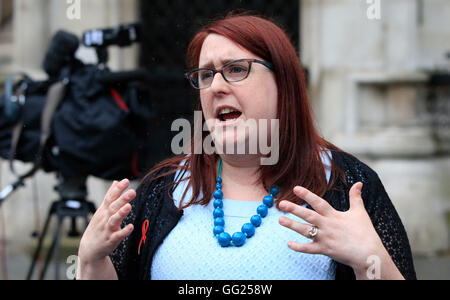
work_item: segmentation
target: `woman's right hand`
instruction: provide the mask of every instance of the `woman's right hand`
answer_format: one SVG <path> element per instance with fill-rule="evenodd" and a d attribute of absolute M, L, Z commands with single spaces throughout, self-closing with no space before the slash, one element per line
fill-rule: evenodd
<path fill-rule="evenodd" d="M 121 224 L 124 219 L 130 212 L 132 207 L 129 202 L 136 197 L 136 193 L 133 189 L 123 193 L 128 187 L 130 183 L 126 178 L 120 182 L 114 181 L 112 185 L 107 192 L 102 203 L 90 221 L 89 225 L 86 229 L 80 242 L 79 253 L 80 263 L 88 265 L 94 265 L 104 260 L 117 248 L 121 241 L 127 237 L 133 230 L 133 225 L 129 224 L 121 229 Z"/>

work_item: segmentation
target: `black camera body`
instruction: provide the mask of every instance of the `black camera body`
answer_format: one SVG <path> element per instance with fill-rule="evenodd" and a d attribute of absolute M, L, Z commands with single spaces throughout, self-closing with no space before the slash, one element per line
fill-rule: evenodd
<path fill-rule="evenodd" d="M 26 162 L 35 162 L 39 160 L 39 166 L 48 172 L 56 171 L 66 178 L 86 177 L 90 175 L 108 180 L 119 178 L 139 178 L 141 173 L 146 170 L 145 161 L 148 139 L 144 131 L 148 121 L 154 114 L 149 92 L 145 84 L 147 77 L 147 70 L 136 70 L 124 72 L 111 72 L 100 56 L 98 65 L 86 65 L 74 56 L 81 42 L 75 34 L 59 30 L 52 38 L 43 62 L 43 68 L 49 76 L 48 80 L 38 82 L 28 78 L 9 85 L 9 91 L 0 100 L 0 156 L 11 161 L 16 159 Z M 91 30 L 84 33 L 83 43 L 100 51 L 107 56 L 107 47 L 114 45 L 123 47 L 139 41 L 140 30 L 138 24 L 121 25 L 111 29 Z M 51 115 L 46 117 L 47 122 L 43 122 L 51 87 L 58 83 L 63 83 L 64 87 L 61 98 Z M 19 139 L 11 138 L 19 124 L 24 124 Z M 42 143 L 42 133 L 50 130 L 51 134 L 46 141 Z M 49 128 L 44 130 L 41 124 L 50 122 Z M 27 88 L 24 92 L 20 92 L 25 83 Z M 24 156 L 21 149 L 26 150 Z"/>
<path fill-rule="evenodd" d="M 84 46 L 89 47 L 95 47 L 97 55 L 99 64 L 106 64 L 108 57 L 107 47 L 112 46 L 126 47 L 131 45 L 136 42 L 139 42 L 141 37 L 141 28 L 140 24 L 136 23 L 125 25 L 120 25 L 116 27 L 112 28 L 100 29 L 89 30 L 84 32 L 82 38 L 82 42 Z"/>

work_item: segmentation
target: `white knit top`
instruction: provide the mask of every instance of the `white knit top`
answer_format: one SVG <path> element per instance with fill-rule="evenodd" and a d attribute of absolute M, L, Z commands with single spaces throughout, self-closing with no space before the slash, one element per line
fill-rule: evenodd
<path fill-rule="evenodd" d="M 242 247 L 235 247 L 221 248 L 213 234 L 214 223 L 213 214 L 214 209 L 212 200 L 208 206 L 195 205 L 184 209 L 184 214 L 176 226 L 165 239 L 154 255 L 151 271 L 151 278 L 155 280 L 294 280 L 335 279 L 336 264 L 331 258 L 321 255 L 313 255 L 296 252 L 288 248 L 287 242 L 292 240 L 307 244 L 312 241 L 297 233 L 280 225 L 278 221 L 282 215 L 304 223 L 306 222 L 293 215 L 279 211 L 275 206 L 269 209 L 269 215 L 264 218 L 261 226 L 257 228 L 254 236 L 248 239 Z M 250 217 L 256 214 L 256 209 L 263 202 L 259 201 L 253 202 L 234 200 L 224 198 L 225 229 L 231 236 L 235 232 L 240 231 L 243 224 L 250 222 Z M 177 202 L 177 207 L 187 184 L 186 180 L 176 188 L 173 195 Z M 184 202 L 191 198 L 191 191 L 188 191 Z M 324 164 L 329 166 L 329 161 L 324 157 Z M 327 171 L 328 181 L 331 173 Z"/>

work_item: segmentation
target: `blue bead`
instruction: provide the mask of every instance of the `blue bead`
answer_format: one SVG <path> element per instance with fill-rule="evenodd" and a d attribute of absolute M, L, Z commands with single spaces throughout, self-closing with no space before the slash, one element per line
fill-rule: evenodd
<path fill-rule="evenodd" d="M 228 233 L 224 232 L 223 232 L 219 234 L 218 238 L 218 242 L 222 247 L 226 247 L 230 246 L 231 238 L 231 237 Z"/>
<path fill-rule="evenodd" d="M 260 215 L 255 215 L 251 217 L 251 222 L 255 227 L 259 227 L 262 223 L 262 219 Z"/>
<path fill-rule="evenodd" d="M 215 218 L 214 223 L 215 226 L 220 226 L 224 227 L 225 226 L 225 222 L 223 218 Z"/>
<path fill-rule="evenodd" d="M 214 218 L 220 218 L 224 217 L 224 210 L 223 212 L 222 208 L 218 207 L 214 210 L 213 214 Z"/>
<path fill-rule="evenodd" d="M 271 208 L 273 205 L 273 201 L 274 201 L 273 197 L 269 196 L 265 196 L 263 199 L 263 204 L 264 204 L 269 208 Z"/>
<path fill-rule="evenodd" d="M 260 205 L 257 209 L 257 213 L 263 218 L 267 216 L 268 214 L 268 207 L 265 205 Z"/>
<path fill-rule="evenodd" d="M 213 230 L 214 236 L 215 236 L 219 235 L 224 232 L 224 227 L 222 226 L 215 226 Z"/>
<path fill-rule="evenodd" d="M 273 196 L 277 196 L 279 192 L 279 188 L 277 186 L 273 186 L 275 187 L 270 188 L 270 194 Z"/>
<path fill-rule="evenodd" d="M 222 183 L 222 181 L 221 177 L 218 177 L 216 180 L 217 183 L 220 184 Z"/>
<path fill-rule="evenodd" d="M 239 247 L 245 244 L 246 239 L 246 235 L 244 233 L 240 232 L 235 232 L 232 237 L 232 241 L 234 246 Z"/>
<path fill-rule="evenodd" d="M 247 238 L 248 238 L 252 237 L 255 233 L 255 227 L 254 225 L 250 223 L 247 223 L 243 225 L 241 230 L 245 235 L 246 233 Z"/>
<path fill-rule="evenodd" d="M 220 199 L 215 199 L 214 202 L 214 208 L 223 208 L 223 201 Z"/>
<path fill-rule="evenodd" d="M 216 199 L 222 199 L 223 197 L 223 192 L 219 190 L 217 190 L 213 193 L 213 197 Z"/>
<path fill-rule="evenodd" d="M 222 185 L 218 183 L 216 186 L 217 191 L 218 190 L 221 190 L 222 189 Z"/>

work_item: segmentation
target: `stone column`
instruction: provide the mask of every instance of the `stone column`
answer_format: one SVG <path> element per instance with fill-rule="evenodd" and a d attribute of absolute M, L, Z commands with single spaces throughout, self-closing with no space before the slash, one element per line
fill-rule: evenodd
<path fill-rule="evenodd" d="M 50 20 L 48 12 L 50 2 L 47 0 L 16 0 L 14 3 L 14 21 L 13 25 L 14 29 L 14 54 L 13 58 L 14 64 L 14 68 L 20 70 L 40 70 L 50 36 Z M 39 72 L 43 77 L 43 72 Z"/>

